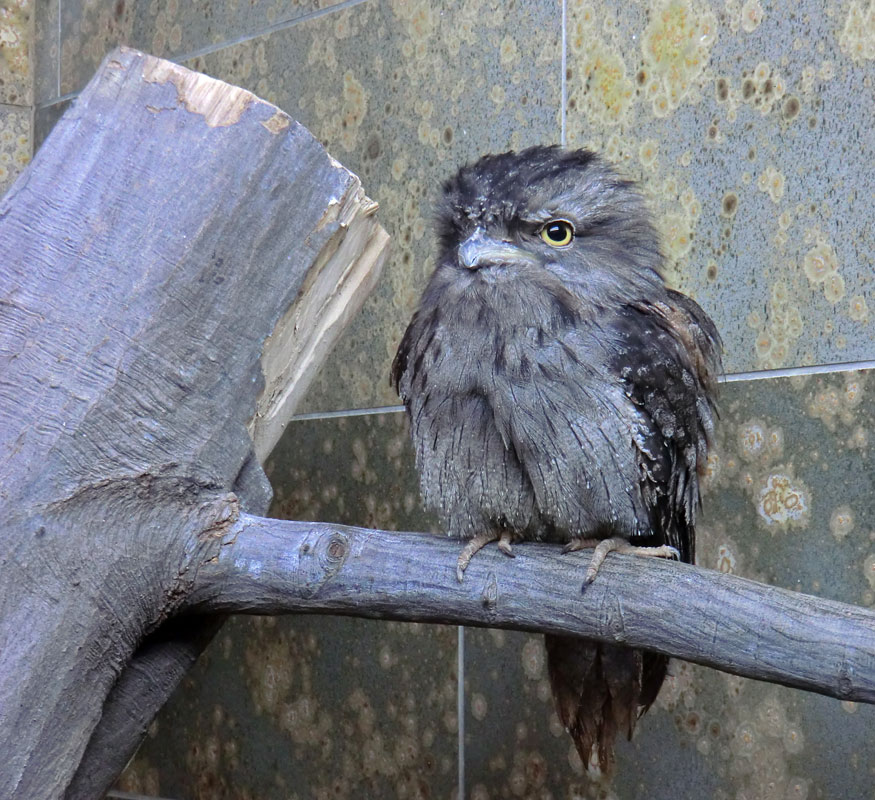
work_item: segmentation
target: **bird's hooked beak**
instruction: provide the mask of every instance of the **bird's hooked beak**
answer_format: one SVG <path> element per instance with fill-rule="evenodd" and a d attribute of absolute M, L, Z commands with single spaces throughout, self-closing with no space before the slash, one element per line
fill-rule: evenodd
<path fill-rule="evenodd" d="M 483 267 L 520 262 L 522 260 L 531 260 L 531 257 L 518 247 L 508 242 L 496 239 L 487 235 L 483 229 L 478 227 L 467 239 L 458 246 L 459 261 L 464 267 L 473 270 Z"/>

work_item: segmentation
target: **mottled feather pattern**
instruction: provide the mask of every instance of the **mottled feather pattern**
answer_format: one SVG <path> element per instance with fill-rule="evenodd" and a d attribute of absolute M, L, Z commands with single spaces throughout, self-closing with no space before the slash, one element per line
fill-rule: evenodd
<path fill-rule="evenodd" d="M 438 511 L 449 535 L 465 540 L 498 530 L 518 539 L 536 539 L 564 543 L 576 538 L 619 536 L 634 542 L 676 547 L 684 561 L 693 561 L 695 515 L 699 500 L 699 484 L 714 426 L 713 394 L 719 369 L 719 338 L 713 324 L 694 301 L 663 286 L 658 240 L 639 192 L 592 152 L 539 146 L 522 152 L 488 156 L 463 169 L 445 185 L 437 219 L 438 261 L 393 362 L 392 378 L 408 410 L 424 502 Z M 615 731 L 630 735 L 639 714 L 653 702 L 667 668 L 665 657 L 568 637 L 547 637 L 548 663 L 557 709 L 586 763 L 593 744 L 603 770 L 611 767 Z M 541 233 L 555 219 L 573 228 L 573 241 L 556 248 Z"/>

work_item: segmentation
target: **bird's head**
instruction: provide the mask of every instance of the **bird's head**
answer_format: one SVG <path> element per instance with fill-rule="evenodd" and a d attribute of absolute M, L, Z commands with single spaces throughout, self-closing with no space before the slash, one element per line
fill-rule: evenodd
<path fill-rule="evenodd" d="M 632 182 L 620 178 L 606 162 L 588 150 L 568 150 L 554 146 L 536 146 L 520 152 L 489 155 L 463 168 L 444 185 L 444 196 L 438 211 L 437 229 L 440 245 L 438 271 L 445 271 L 445 277 L 475 287 L 479 283 L 525 282 L 549 286 L 556 283 L 596 304 L 642 295 L 663 284 L 658 271 L 661 265 L 658 238 L 642 198 Z"/>

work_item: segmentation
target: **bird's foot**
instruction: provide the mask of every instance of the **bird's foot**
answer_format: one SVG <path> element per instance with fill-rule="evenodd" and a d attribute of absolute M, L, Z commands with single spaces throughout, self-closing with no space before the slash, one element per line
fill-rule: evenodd
<path fill-rule="evenodd" d="M 499 549 L 509 557 L 515 557 L 511 545 L 511 536 L 508 531 L 496 532 L 489 531 L 479 534 L 467 542 L 459 555 L 457 565 L 457 580 L 462 583 L 464 572 L 474 555 L 486 545 L 497 540 Z"/>
<path fill-rule="evenodd" d="M 584 586 L 591 584 L 595 579 L 602 564 L 609 553 L 613 552 L 650 557 L 655 557 L 679 559 L 680 555 L 677 549 L 668 545 L 656 546 L 636 546 L 621 538 L 615 537 L 604 539 L 572 539 L 563 549 L 563 553 L 594 547 L 595 550 L 584 577 Z"/>
<path fill-rule="evenodd" d="M 507 557 L 515 558 L 515 555 L 512 549 L 511 542 L 511 536 L 509 532 L 503 531 L 498 541 L 498 547 Z"/>

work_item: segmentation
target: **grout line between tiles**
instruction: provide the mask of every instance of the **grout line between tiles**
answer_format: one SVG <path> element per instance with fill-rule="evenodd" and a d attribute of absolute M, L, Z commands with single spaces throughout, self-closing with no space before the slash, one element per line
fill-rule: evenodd
<path fill-rule="evenodd" d="M 457 683 L 458 753 L 458 783 L 457 800 L 464 800 L 465 796 L 465 703 L 464 698 L 465 630 L 464 626 L 458 626 L 457 631 Z"/>
<path fill-rule="evenodd" d="M 560 135 L 560 141 L 563 148 L 567 143 L 567 123 L 566 118 L 567 96 L 567 0 L 561 0 L 561 57 L 560 96 L 560 124 L 561 128 Z"/>
<path fill-rule="evenodd" d="M 62 19 L 63 15 L 62 10 L 63 0 L 58 0 L 57 13 L 57 40 L 56 44 L 57 58 L 56 93 L 60 98 L 61 90 L 61 75 L 62 53 Z M 42 107 L 49 104 L 41 104 L 40 107 Z"/>
<path fill-rule="evenodd" d="M 330 419 L 351 416 L 360 416 L 385 413 L 392 413 L 404 411 L 404 405 L 398 405 L 394 406 L 366 408 L 333 411 L 304 413 L 295 415 L 291 418 L 291 422 L 321 419 Z"/>
<path fill-rule="evenodd" d="M 34 105 L 35 110 L 43 110 L 70 100 L 73 100 L 79 96 L 80 91 L 66 93 L 65 95 L 56 97 L 51 100 L 36 104 Z"/>
<path fill-rule="evenodd" d="M 746 372 L 732 373 L 721 376 L 719 380 L 722 383 L 731 383 L 735 382 L 825 374 L 875 368 L 875 360 L 865 360 L 867 361 L 846 362 L 785 368 Z"/>

